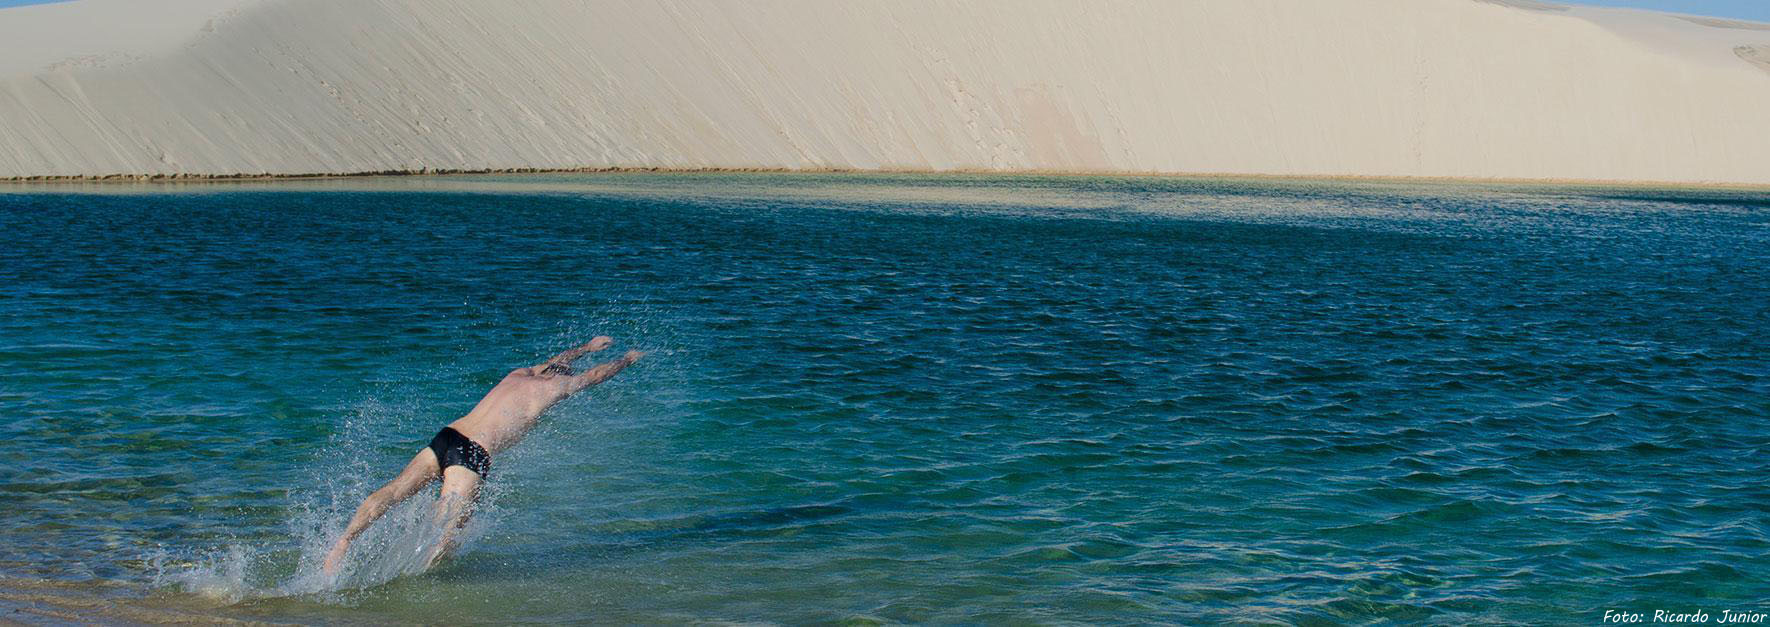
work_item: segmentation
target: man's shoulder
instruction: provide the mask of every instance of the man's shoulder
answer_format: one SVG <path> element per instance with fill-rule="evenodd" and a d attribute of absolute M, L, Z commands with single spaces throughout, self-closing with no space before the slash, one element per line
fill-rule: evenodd
<path fill-rule="evenodd" d="M 555 384 L 561 381 L 562 377 L 546 375 L 538 372 L 538 368 L 519 368 L 508 373 L 501 384 L 525 385 L 548 384 Z"/>

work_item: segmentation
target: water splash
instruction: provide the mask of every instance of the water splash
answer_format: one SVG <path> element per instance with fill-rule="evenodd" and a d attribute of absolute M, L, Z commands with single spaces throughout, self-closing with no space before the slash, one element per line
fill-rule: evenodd
<path fill-rule="evenodd" d="M 438 490 L 435 482 L 390 510 L 355 541 L 339 573 L 331 576 L 322 570 L 323 560 L 361 500 L 399 469 L 371 467 L 372 447 L 386 440 L 386 436 L 370 437 L 372 423 L 382 425 L 374 430 L 385 432 L 388 423 L 412 422 L 419 417 L 412 412 L 392 409 L 381 399 L 366 400 L 328 443 L 326 460 L 343 462 L 321 470 L 316 489 L 291 506 L 285 542 L 238 542 L 188 560 L 161 560 L 154 566 L 156 587 L 169 587 L 221 604 L 280 597 L 311 596 L 323 601 L 335 600 L 336 593 L 376 586 L 427 570 L 429 555 L 441 539 L 441 529 L 433 522 Z M 499 488 L 489 487 L 483 491 L 477 515 L 461 533 L 458 552 L 469 550 L 495 509 Z"/>
<path fill-rule="evenodd" d="M 443 537 L 435 518 L 439 489 L 436 481 L 389 510 L 354 542 L 344 564 L 335 576 L 323 572 L 323 560 L 364 497 L 399 472 L 400 464 L 380 465 L 370 461 L 388 457 L 389 433 L 426 433 L 447 421 L 421 397 L 399 394 L 395 385 L 383 385 L 377 393 L 358 402 L 327 442 L 320 462 L 307 484 L 317 488 L 296 495 L 286 526 L 284 542 L 236 542 L 189 559 L 174 559 L 162 552 L 152 563 L 154 587 L 178 590 L 221 605 L 283 597 L 306 597 L 323 602 L 338 602 L 342 593 L 374 587 L 427 571 L 430 555 Z M 549 473 L 548 465 L 571 458 L 571 449 L 582 444 L 587 399 L 600 396 L 620 408 L 632 409 L 629 393 L 604 394 L 594 389 L 553 409 L 521 444 L 498 455 L 498 479 L 482 482 L 474 516 L 458 535 L 457 556 L 471 551 L 476 541 L 498 525 L 504 513 L 497 503 L 525 476 Z M 626 314 L 617 322 L 593 323 L 564 319 L 541 345 L 549 347 L 570 345 L 599 334 L 616 335 L 622 347 L 648 350 L 647 369 L 682 376 L 686 355 L 682 349 L 669 348 L 669 326 L 657 323 L 658 312 L 647 297 L 622 294 L 605 306 L 620 306 Z M 463 363 L 437 365 L 447 376 L 463 377 Z M 553 353 L 543 349 L 518 362 L 537 363 Z M 607 351 L 585 360 L 611 359 L 620 351 Z M 463 405 L 471 405 L 475 392 L 462 392 Z"/>

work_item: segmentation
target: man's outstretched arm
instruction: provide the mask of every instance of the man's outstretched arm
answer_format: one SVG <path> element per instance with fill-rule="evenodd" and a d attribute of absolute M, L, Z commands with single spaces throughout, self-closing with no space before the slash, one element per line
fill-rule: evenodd
<path fill-rule="evenodd" d="M 612 338 L 605 336 L 598 336 L 582 345 L 563 352 L 555 356 L 535 368 L 543 369 L 550 365 L 556 364 L 561 366 L 568 367 L 574 362 L 585 355 L 603 350 L 612 345 Z"/>
<path fill-rule="evenodd" d="M 566 384 L 566 394 L 571 395 L 587 387 L 599 384 L 613 377 L 623 369 L 639 360 L 644 355 L 641 351 L 630 350 L 621 358 L 600 364 L 580 374 L 568 378 Z"/>

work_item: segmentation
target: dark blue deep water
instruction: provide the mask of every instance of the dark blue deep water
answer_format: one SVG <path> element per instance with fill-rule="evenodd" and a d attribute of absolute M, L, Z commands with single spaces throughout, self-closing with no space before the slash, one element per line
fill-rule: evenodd
<path fill-rule="evenodd" d="M 454 177 L 251 185 L 11 188 L 0 199 L 0 570 L 16 588 L 57 588 L 155 610 L 292 621 L 891 622 L 1598 622 L 1605 611 L 1770 611 L 1770 193 L 1146 179 L 727 175 L 597 175 L 487 178 Z M 488 502 L 460 556 L 434 572 L 412 575 L 397 550 L 421 502 L 392 517 L 340 585 L 312 583 L 316 548 L 359 500 L 504 374 L 597 333 L 652 355 L 616 380 L 556 409 L 532 439 L 499 460 Z"/>

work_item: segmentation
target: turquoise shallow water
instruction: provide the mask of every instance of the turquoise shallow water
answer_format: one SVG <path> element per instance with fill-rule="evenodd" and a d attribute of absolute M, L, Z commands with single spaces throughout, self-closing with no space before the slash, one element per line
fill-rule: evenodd
<path fill-rule="evenodd" d="M 601 175 L 370 180 L 234 186 L 17 188 L 0 199 L 0 438 L 11 460 L 0 467 L 0 575 L 74 582 L 128 582 L 154 602 L 235 617 L 319 622 L 550 621 L 1222 622 L 1597 622 L 1604 610 L 1770 610 L 1770 338 L 1770 193 L 1095 178 Z M 314 582 L 313 549 L 359 499 L 508 370 L 603 332 L 653 355 L 615 381 L 557 409 L 530 441 L 499 460 L 487 507 L 460 557 L 428 575 L 405 574 L 400 551 L 419 534 L 396 512 L 340 587 Z"/>

